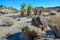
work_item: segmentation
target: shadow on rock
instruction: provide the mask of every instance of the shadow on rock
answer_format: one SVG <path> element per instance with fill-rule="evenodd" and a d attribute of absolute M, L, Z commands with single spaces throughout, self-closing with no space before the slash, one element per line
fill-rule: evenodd
<path fill-rule="evenodd" d="M 8 36 L 7 39 L 10 40 L 20 40 L 20 36 L 21 32 L 19 32 Z"/>

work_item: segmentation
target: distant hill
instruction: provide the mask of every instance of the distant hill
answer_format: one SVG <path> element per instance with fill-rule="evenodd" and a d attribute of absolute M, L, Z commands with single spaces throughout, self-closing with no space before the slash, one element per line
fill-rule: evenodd
<path fill-rule="evenodd" d="M 7 7 L 3 5 L 0 5 L 0 12 L 3 13 L 15 13 L 20 12 L 18 10 L 12 7 Z"/>
<path fill-rule="evenodd" d="M 44 11 L 49 12 L 52 10 L 54 10 L 58 12 L 60 12 L 60 6 L 55 6 L 57 7 L 46 7 L 48 8 L 40 7 L 35 7 L 34 10 L 40 11 L 40 10 Z"/>
<path fill-rule="evenodd" d="M 60 6 L 55 6 L 57 7 L 50 7 L 46 8 L 46 11 L 49 11 L 54 10 L 58 12 L 60 12 Z"/>

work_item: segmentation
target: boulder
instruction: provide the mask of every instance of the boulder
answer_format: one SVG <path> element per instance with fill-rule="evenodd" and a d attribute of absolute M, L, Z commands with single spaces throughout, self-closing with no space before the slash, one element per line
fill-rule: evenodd
<path fill-rule="evenodd" d="M 9 17 L 4 17 L 3 20 L 3 24 L 6 26 L 10 26 L 14 24 L 14 22 L 13 18 Z"/>
<path fill-rule="evenodd" d="M 54 31 L 57 37 L 60 37 L 60 27 L 55 24 L 53 25 L 54 24 L 49 24 L 49 28 L 50 27 L 52 31 Z"/>
<path fill-rule="evenodd" d="M 51 10 L 49 13 L 49 15 L 56 15 L 57 11 Z"/>

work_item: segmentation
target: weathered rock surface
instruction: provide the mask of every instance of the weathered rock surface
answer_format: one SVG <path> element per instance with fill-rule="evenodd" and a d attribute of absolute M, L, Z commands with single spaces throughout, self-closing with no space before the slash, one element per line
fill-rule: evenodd
<path fill-rule="evenodd" d="M 4 17 L 3 20 L 2 20 L 4 25 L 6 26 L 10 26 L 14 24 L 14 20 L 12 18 L 8 17 Z"/>

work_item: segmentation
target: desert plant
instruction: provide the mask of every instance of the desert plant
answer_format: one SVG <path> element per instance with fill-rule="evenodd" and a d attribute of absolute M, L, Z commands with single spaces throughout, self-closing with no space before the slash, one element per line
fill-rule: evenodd
<path fill-rule="evenodd" d="M 28 6 L 27 15 L 29 16 L 31 14 L 32 6 L 30 3 Z"/>
<path fill-rule="evenodd" d="M 42 12 L 46 10 L 43 9 L 45 8 L 41 6 L 40 9 L 39 14 L 40 16 Z"/>
<path fill-rule="evenodd" d="M 25 4 L 23 2 L 21 5 L 21 9 L 20 13 L 21 11 L 21 16 L 24 16 L 24 12 L 26 11 L 25 8 Z"/>

